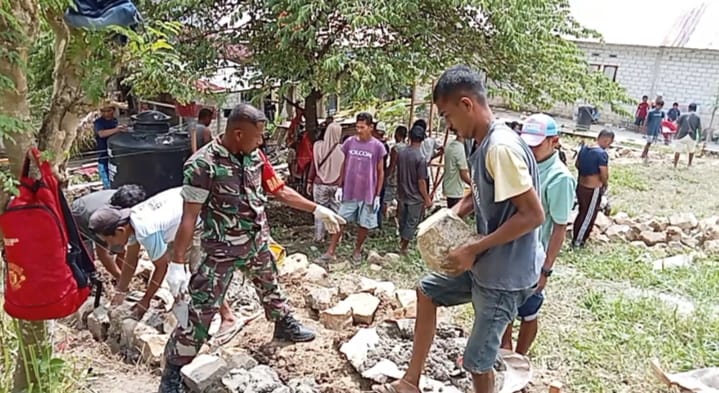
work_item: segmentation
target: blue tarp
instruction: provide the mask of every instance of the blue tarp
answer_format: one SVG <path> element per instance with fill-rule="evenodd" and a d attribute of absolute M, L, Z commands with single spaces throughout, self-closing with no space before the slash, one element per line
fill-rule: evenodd
<path fill-rule="evenodd" d="M 99 30 L 111 26 L 133 27 L 141 22 L 141 17 L 135 5 L 130 0 L 74 0 L 75 9 L 71 8 L 66 11 L 64 17 L 67 24 L 76 28 L 83 28 L 93 30 Z"/>

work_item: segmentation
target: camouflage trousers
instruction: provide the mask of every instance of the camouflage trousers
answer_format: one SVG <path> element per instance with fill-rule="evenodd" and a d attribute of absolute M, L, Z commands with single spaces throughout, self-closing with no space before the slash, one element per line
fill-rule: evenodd
<path fill-rule="evenodd" d="M 254 285 L 268 320 L 275 320 L 285 317 L 291 311 L 284 295 L 280 292 L 276 267 L 273 256 L 266 244 L 253 257 L 246 259 L 237 259 L 232 257 L 207 255 L 192 276 L 189 285 L 190 302 L 189 307 L 189 323 L 186 329 L 178 325 L 172 334 L 165 348 L 165 356 L 168 364 L 180 366 L 190 363 L 202 346 L 210 339 L 209 328 L 214 315 L 218 313 L 235 271 L 240 270 Z"/>

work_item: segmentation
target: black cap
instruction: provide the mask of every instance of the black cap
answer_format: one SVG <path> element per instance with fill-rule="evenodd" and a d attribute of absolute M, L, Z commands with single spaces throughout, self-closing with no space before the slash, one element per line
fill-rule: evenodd
<path fill-rule="evenodd" d="M 410 131 L 410 140 L 415 141 L 422 141 L 426 138 L 426 134 L 424 128 L 415 125 Z"/>

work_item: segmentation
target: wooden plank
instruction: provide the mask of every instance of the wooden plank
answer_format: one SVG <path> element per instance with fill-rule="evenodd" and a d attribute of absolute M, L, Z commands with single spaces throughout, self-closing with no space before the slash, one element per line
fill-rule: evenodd
<path fill-rule="evenodd" d="M 549 387 L 549 393 L 561 393 L 561 391 L 563 387 L 562 383 L 558 382 L 552 382 Z"/>
<path fill-rule="evenodd" d="M 415 82 L 412 87 L 412 94 L 410 100 L 409 117 L 408 124 L 407 128 L 411 130 L 412 124 L 414 121 L 415 108 L 416 104 L 415 102 L 415 98 L 417 87 L 416 83 Z"/>

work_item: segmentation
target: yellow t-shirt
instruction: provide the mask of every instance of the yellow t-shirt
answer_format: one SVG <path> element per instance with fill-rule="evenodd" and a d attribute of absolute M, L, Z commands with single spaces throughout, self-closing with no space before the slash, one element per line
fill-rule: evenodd
<path fill-rule="evenodd" d="M 501 144 L 496 144 L 488 149 L 485 159 L 485 164 L 488 172 L 494 181 L 495 188 L 494 203 L 502 202 L 522 194 L 533 188 L 533 182 L 528 167 L 521 154 L 507 145 Z"/>

